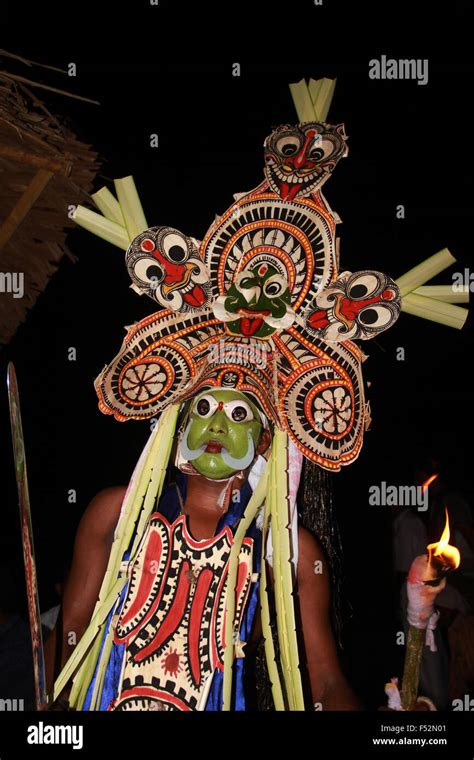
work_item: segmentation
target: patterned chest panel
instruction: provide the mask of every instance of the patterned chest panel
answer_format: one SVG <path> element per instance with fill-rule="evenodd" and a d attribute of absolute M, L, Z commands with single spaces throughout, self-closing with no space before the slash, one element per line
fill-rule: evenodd
<path fill-rule="evenodd" d="M 187 529 L 186 518 L 182 514 L 171 526 L 161 514 L 155 513 L 151 517 L 148 529 L 131 570 L 128 592 L 116 625 L 115 642 L 127 644 L 121 691 L 111 710 L 148 710 L 153 709 L 194 710 L 202 708 L 214 670 L 223 668 L 225 608 L 229 556 L 233 540 L 232 532 L 227 525 L 216 537 L 196 542 Z M 252 582 L 252 559 L 253 539 L 245 538 L 239 558 L 234 631 L 239 629 Z"/>

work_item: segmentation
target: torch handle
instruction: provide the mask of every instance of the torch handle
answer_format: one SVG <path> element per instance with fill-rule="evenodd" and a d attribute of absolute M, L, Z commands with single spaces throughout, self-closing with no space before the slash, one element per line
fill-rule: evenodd
<path fill-rule="evenodd" d="M 419 680 L 421 661 L 424 643 L 425 643 L 426 629 L 420 629 L 410 625 L 408 631 L 402 685 L 402 706 L 404 710 L 413 710 L 417 699 Z"/>

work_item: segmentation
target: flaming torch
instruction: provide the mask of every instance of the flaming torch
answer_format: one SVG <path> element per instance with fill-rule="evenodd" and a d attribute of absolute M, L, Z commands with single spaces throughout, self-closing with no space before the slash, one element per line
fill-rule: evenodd
<path fill-rule="evenodd" d="M 432 482 L 433 482 L 439 477 L 439 473 L 435 473 L 429 477 L 422 485 L 422 489 L 424 492 L 428 489 Z"/>
<path fill-rule="evenodd" d="M 426 630 L 436 614 L 434 610 L 434 605 L 437 594 L 445 587 L 446 582 L 445 577 L 448 572 L 457 568 L 460 563 L 460 553 L 456 547 L 449 545 L 450 532 L 448 514 L 446 509 L 446 523 L 440 540 L 427 546 L 427 554 L 415 558 L 410 568 L 407 581 L 408 605 L 407 615 L 409 624 L 402 685 L 401 702 L 403 710 L 414 710 L 417 699 L 421 659 L 426 636 Z M 432 628 L 436 626 L 436 617 L 434 621 Z"/>

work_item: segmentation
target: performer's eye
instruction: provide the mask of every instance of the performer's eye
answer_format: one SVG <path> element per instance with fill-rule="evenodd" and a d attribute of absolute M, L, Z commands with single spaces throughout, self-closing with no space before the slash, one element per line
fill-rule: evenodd
<path fill-rule="evenodd" d="M 269 297 L 273 298 L 282 294 L 286 290 L 288 286 L 286 281 L 283 277 L 279 275 L 275 275 L 267 280 L 264 286 L 263 290 L 265 295 Z"/>
<path fill-rule="evenodd" d="M 210 410 L 210 405 L 208 400 L 206 399 L 201 399 L 198 403 L 196 407 L 196 412 L 197 410 L 198 414 L 204 417 L 207 416 Z"/>
<path fill-rule="evenodd" d="M 372 305 L 362 310 L 357 317 L 358 321 L 365 326 L 381 328 L 388 324 L 393 318 L 393 314 L 390 308 L 380 304 Z"/>
<path fill-rule="evenodd" d="M 215 411 L 216 405 L 215 399 L 211 398 L 213 397 L 204 396 L 197 401 L 194 411 L 203 418 L 209 417 Z"/>
<path fill-rule="evenodd" d="M 179 235 L 175 233 L 170 233 L 164 237 L 161 243 L 161 247 L 168 259 L 174 263 L 182 263 L 188 258 L 188 248 L 183 238 Z"/>
<path fill-rule="evenodd" d="M 245 422 L 253 420 L 254 416 L 250 406 L 243 401 L 238 400 L 229 402 L 225 406 L 225 411 L 228 418 L 234 422 Z"/>
<path fill-rule="evenodd" d="M 276 148 L 282 156 L 291 156 L 295 155 L 298 151 L 300 146 L 300 140 L 295 136 L 287 136 L 279 139 L 276 144 Z"/>
<path fill-rule="evenodd" d="M 137 259 L 134 265 L 134 273 L 137 278 L 144 283 L 145 283 L 150 287 L 155 287 L 163 281 L 165 273 L 160 264 L 152 257 L 143 257 L 138 259 Z"/>
<path fill-rule="evenodd" d="M 375 295 L 380 287 L 380 281 L 376 275 L 368 273 L 363 273 L 365 274 L 356 275 L 349 285 L 348 296 L 354 300 L 360 300 Z"/>

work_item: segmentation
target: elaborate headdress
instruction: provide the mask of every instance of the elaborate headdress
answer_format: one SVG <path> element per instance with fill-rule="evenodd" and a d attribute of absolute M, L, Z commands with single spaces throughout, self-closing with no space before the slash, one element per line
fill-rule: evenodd
<path fill-rule="evenodd" d="M 293 127 L 278 127 L 265 142 L 265 179 L 252 191 L 237 197 L 229 209 L 211 225 L 202 243 L 168 227 L 148 227 L 133 238 L 126 251 L 126 264 L 136 291 L 148 295 L 163 308 L 130 328 L 119 353 L 95 381 L 101 410 L 121 421 L 158 416 L 171 403 L 185 400 L 204 387 L 231 387 L 251 393 L 274 424 L 285 430 L 303 454 L 327 469 L 337 469 L 356 458 L 362 443 L 365 410 L 360 368 L 361 352 L 351 339 L 369 339 L 394 323 L 401 307 L 397 285 L 384 274 L 370 271 L 337 274 L 335 242 L 336 219 L 319 189 L 347 148 L 343 128 L 314 122 Z M 83 225 L 88 219 L 79 208 L 75 219 Z M 121 182 L 133 192 L 131 178 Z M 125 229 L 132 229 L 125 214 Z"/>

